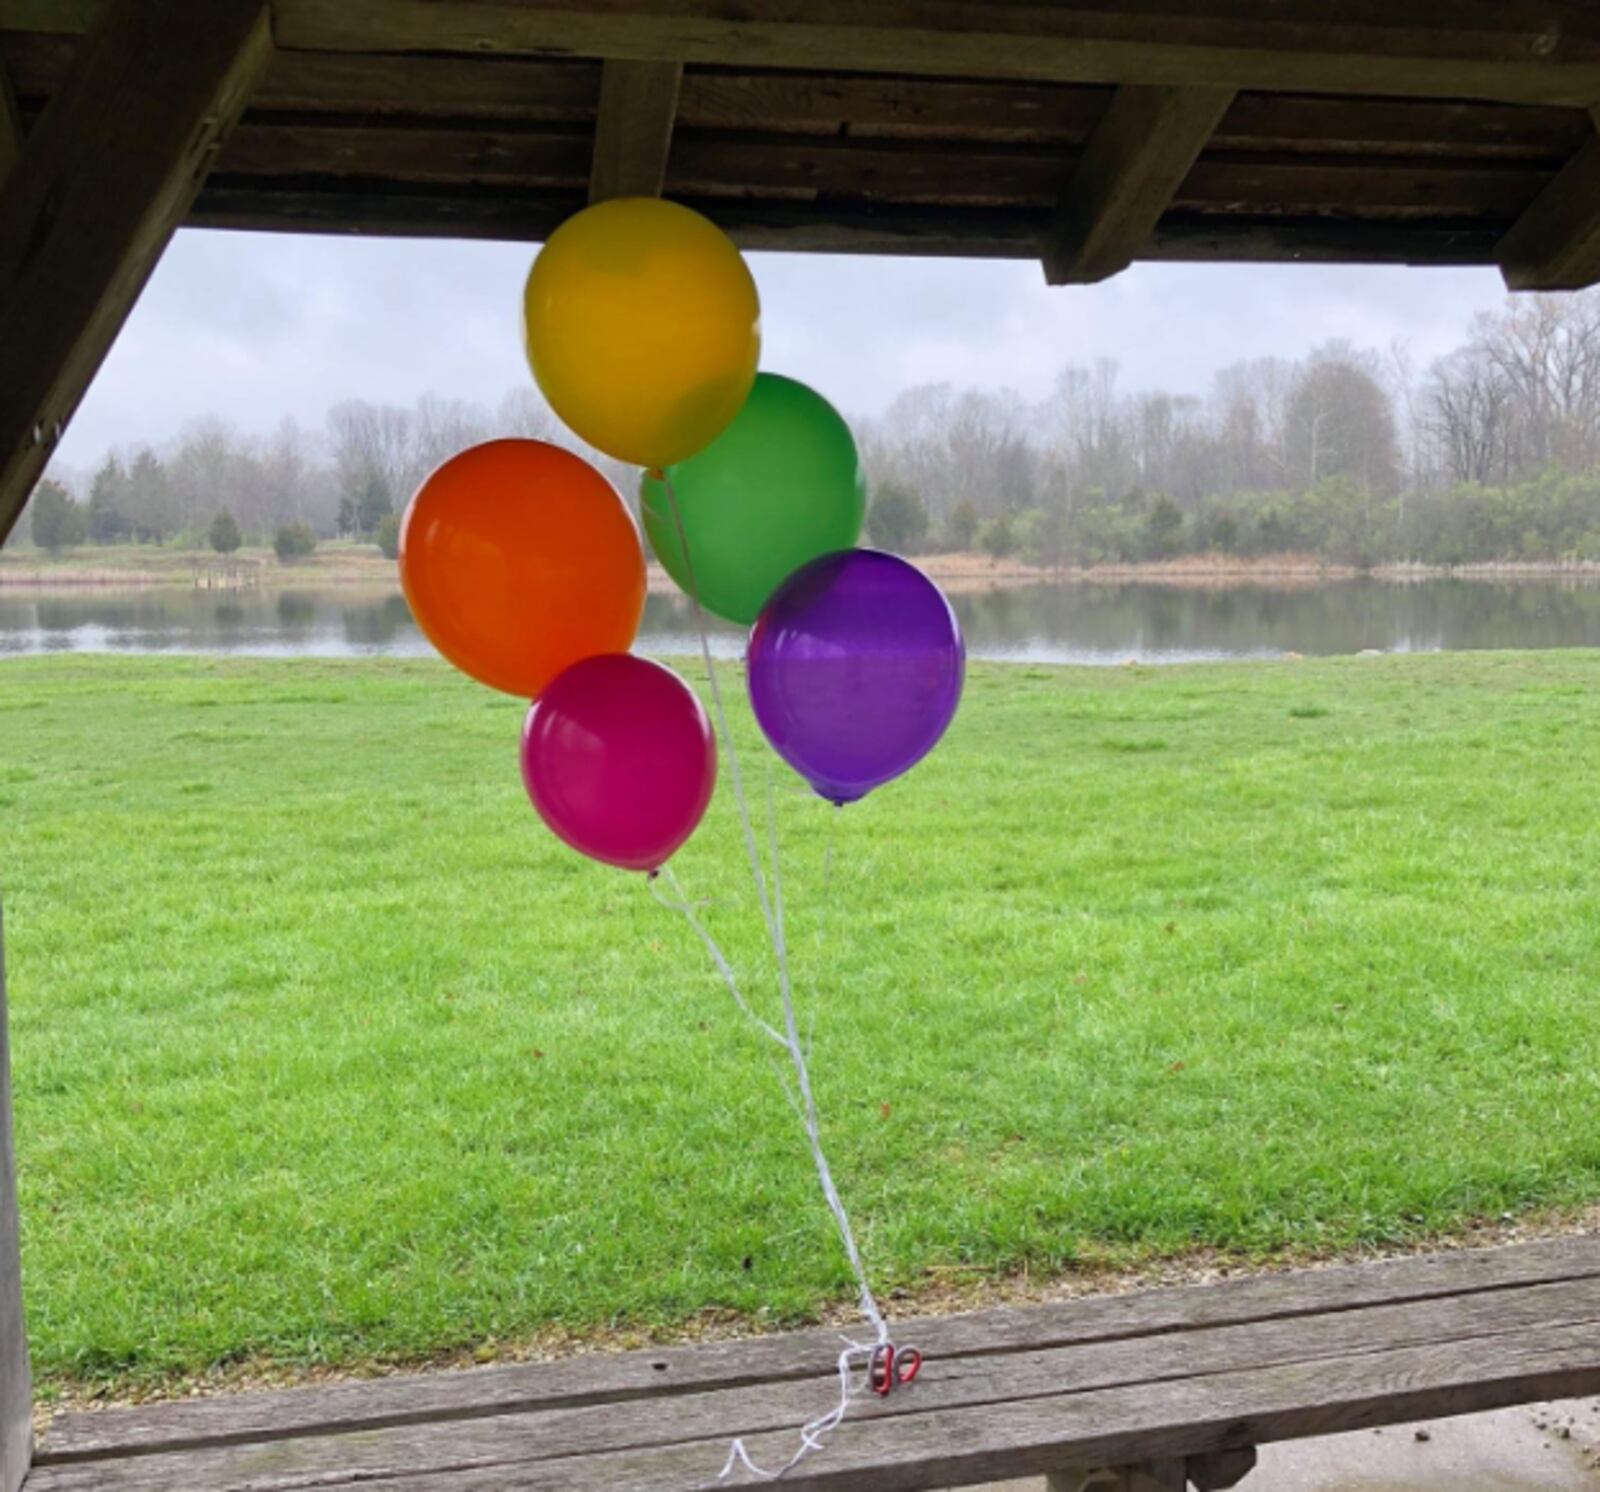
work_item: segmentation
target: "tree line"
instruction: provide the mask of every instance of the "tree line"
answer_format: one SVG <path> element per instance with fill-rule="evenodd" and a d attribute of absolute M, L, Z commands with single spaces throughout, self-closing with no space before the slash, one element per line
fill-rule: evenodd
<path fill-rule="evenodd" d="M 875 494 L 868 527 L 876 541 L 901 550 L 981 548 L 1050 565 L 1156 560 L 1197 553 L 1263 554 L 1296 551 L 1340 563 L 1600 560 L 1600 291 L 1580 295 L 1518 297 L 1474 319 L 1464 345 L 1419 371 L 1399 345 L 1380 352 L 1333 341 L 1296 360 L 1269 358 L 1236 363 L 1217 372 L 1205 397 L 1120 389 L 1114 362 L 1064 368 L 1050 396 L 1034 404 L 1005 393 L 938 385 L 908 389 L 861 431 Z"/>
<path fill-rule="evenodd" d="M 1298 359 L 1262 358 L 1221 368 L 1205 396 L 1121 389 L 1115 363 L 1065 367 L 1044 400 L 941 383 L 904 390 L 879 417 L 855 421 L 870 485 L 869 537 L 898 551 L 981 549 L 1050 566 L 1155 560 L 1200 553 L 1256 555 L 1294 551 L 1341 563 L 1600 560 L 1600 290 L 1579 295 L 1518 297 L 1474 319 L 1463 345 L 1419 371 L 1402 346 L 1381 351 L 1328 342 Z M 199 420 L 168 446 L 115 451 L 82 483 L 52 474 L 33 499 L 33 539 L 47 548 L 86 543 L 274 544 L 286 560 L 333 536 L 373 540 L 393 554 L 399 511 L 428 471 L 455 452 L 492 436 L 521 435 L 572 443 L 532 389 L 513 392 L 495 410 L 429 395 L 406 407 L 350 399 L 333 407 L 317 431 L 287 420 L 268 438 L 246 436 L 215 419 Z M 583 449 L 634 502 L 636 472 Z"/>
<path fill-rule="evenodd" d="M 209 546 L 226 554 L 246 543 L 273 544 L 285 560 L 309 553 L 320 539 L 347 538 L 375 541 L 393 556 L 400 510 L 429 471 L 465 447 L 502 435 L 564 439 L 552 414 L 532 390 L 518 390 L 493 410 L 428 394 L 409 407 L 350 399 L 331 407 L 319 431 L 287 419 L 267 438 L 248 436 L 213 417 L 197 420 L 164 449 L 148 446 L 110 452 L 86 480 L 52 470 L 30 499 L 31 537 L 42 548 L 59 549 L 86 543 Z M 585 452 L 627 491 L 633 474 L 606 458 Z"/>

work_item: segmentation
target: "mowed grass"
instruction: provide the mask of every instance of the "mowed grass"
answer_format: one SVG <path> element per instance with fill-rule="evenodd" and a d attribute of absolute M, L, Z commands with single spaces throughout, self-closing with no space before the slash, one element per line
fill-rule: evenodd
<path fill-rule="evenodd" d="M 521 708 L 433 664 L 69 658 L 0 664 L 0 825 L 29 1329 L 42 1379 L 142 1381 L 248 1357 L 303 1363 L 401 1359 L 558 1326 L 668 1325 L 712 1305 L 788 1322 L 849 1296 L 848 1276 L 766 1044 L 738 1018 L 691 931 L 634 877 L 583 862 L 545 834 L 523 798 L 514 758 Z M 768 761 L 735 684 L 735 717 L 758 806 L 774 783 L 798 984 L 815 1017 L 814 1073 L 835 1170 L 879 1284 L 913 1286 L 937 1265 L 1041 1271 L 1216 1246 L 1247 1255 L 1401 1242 L 1516 1210 L 1600 1197 L 1600 653 L 1561 652 L 1113 670 L 977 667 L 947 742 L 907 779 L 839 815 L 827 901 L 822 858 L 833 812 Z M 676 863 L 760 1002 L 773 984 L 725 779 L 706 825 Z"/>

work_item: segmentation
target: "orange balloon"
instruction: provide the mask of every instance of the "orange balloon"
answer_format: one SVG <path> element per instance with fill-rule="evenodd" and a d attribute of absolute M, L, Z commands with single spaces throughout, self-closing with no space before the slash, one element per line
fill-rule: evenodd
<path fill-rule="evenodd" d="M 572 663 L 596 654 L 627 652 L 644 611 L 646 564 L 636 525 L 615 488 L 593 467 L 568 451 L 534 439 L 501 439 L 470 448 L 445 462 L 423 483 L 407 508 L 399 538 L 399 571 L 406 600 L 422 632 L 449 661 L 478 681 L 530 700 Z"/>

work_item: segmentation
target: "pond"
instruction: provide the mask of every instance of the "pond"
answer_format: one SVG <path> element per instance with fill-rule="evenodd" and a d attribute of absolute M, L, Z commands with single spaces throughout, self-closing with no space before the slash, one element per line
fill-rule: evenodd
<path fill-rule="evenodd" d="M 1038 583 L 953 596 L 974 658 L 1088 664 L 1153 663 L 1361 652 L 1600 646 L 1600 582 L 1592 580 L 1428 580 L 1400 583 L 1354 580 L 1276 588 L 1254 585 L 1204 588 L 1145 583 Z M 0 588 L 0 655 L 71 652 L 233 653 L 264 656 L 425 656 L 429 651 L 398 592 L 349 587 L 224 592 L 168 587 L 137 590 L 36 591 Z M 682 655 L 698 647 L 691 607 L 678 595 L 652 595 L 647 606 L 639 644 L 647 652 Z M 717 623 L 712 641 L 720 656 L 738 656 L 742 631 Z"/>

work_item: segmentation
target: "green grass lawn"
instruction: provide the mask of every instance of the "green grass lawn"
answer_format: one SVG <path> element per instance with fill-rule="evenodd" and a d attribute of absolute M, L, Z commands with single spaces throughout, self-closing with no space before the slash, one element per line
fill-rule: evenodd
<path fill-rule="evenodd" d="M 36 1366 L 47 1385 L 100 1377 L 124 1384 L 252 1356 L 297 1363 L 398 1359 L 542 1327 L 670 1323 L 712 1305 L 789 1321 L 849 1294 L 848 1278 L 767 1045 L 738 1018 L 691 932 L 632 877 L 583 862 L 546 835 L 524 800 L 514 759 L 521 708 L 432 664 L 68 658 L 0 663 L 0 883 L 5 891 L 27 1302 Z M 1409 1240 L 1503 1212 L 1600 1198 L 1600 653 L 1563 652 L 1106 670 L 977 667 L 951 736 L 912 776 L 839 816 L 826 927 L 820 891 L 830 811 L 774 766 L 798 982 L 816 1009 L 814 1068 L 834 1167 L 879 1284 L 915 1286 L 933 1265 L 1041 1270 L 1216 1246 L 1249 1255 Z M 760 999 L 772 983 L 727 792 L 677 865 Z M 738 700 L 748 773 L 764 784 L 768 761 Z"/>

